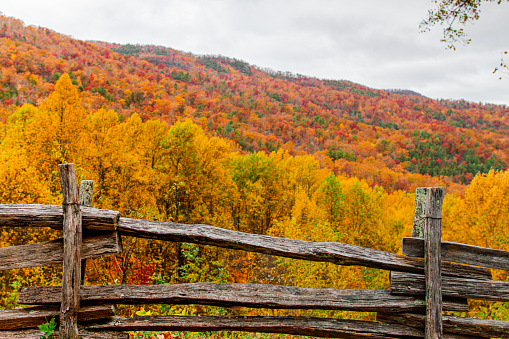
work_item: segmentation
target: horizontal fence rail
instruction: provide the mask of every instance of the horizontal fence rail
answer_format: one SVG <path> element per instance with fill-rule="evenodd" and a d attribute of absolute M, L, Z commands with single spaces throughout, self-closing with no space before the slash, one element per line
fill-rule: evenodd
<path fill-rule="evenodd" d="M 4 247 L 0 247 L 0 270 L 34 267 L 43 266 L 54 264 L 62 264 L 63 258 L 63 238 L 53 240 L 34 244 Z M 93 258 L 111 254 L 116 254 L 120 253 L 121 247 L 120 237 L 117 232 L 111 231 L 106 231 L 105 233 L 95 234 L 88 234 L 83 236 L 82 251 L 82 258 Z"/>
<path fill-rule="evenodd" d="M 509 252 L 495 249 L 481 247 L 465 244 L 446 241 L 441 241 L 441 248 L 442 260 L 478 266 L 495 269 L 505 270 L 509 270 Z M 419 238 L 404 237 L 402 241 L 402 251 L 404 255 L 415 257 L 424 257 L 424 240 Z"/>
<path fill-rule="evenodd" d="M 0 225 L 7 227 L 48 227 L 58 229 L 63 229 L 63 210 L 61 205 L 42 205 L 0 204 Z M 83 229 L 94 230 L 115 230 L 120 216 L 120 212 L 116 211 L 98 209 L 89 207 L 81 206 L 83 225 Z"/>
<path fill-rule="evenodd" d="M 443 316 L 443 327 L 445 332 L 460 334 L 467 334 L 476 338 L 480 337 L 485 338 L 509 338 L 509 321 L 488 320 L 450 316 Z M 425 322 L 425 316 L 420 314 L 410 314 L 406 313 L 396 314 L 387 314 L 379 313 L 377 316 L 377 320 L 384 322 L 393 322 L 418 328 L 422 328 Z"/>
<path fill-rule="evenodd" d="M 129 339 L 129 333 L 114 332 L 110 331 L 100 332 L 93 332 L 83 328 L 80 328 L 79 333 L 79 338 L 82 339 Z M 45 333 L 44 331 L 32 329 L 27 330 L 9 331 L 0 331 L 0 339 L 41 339 Z M 53 338 L 59 338 L 60 334 L 58 330 L 53 333 Z"/>
<path fill-rule="evenodd" d="M 425 311 L 425 304 L 423 300 L 408 296 L 394 296 L 387 290 L 356 290 L 324 288 L 318 289 L 276 285 L 256 284 L 195 283 L 186 284 L 156 285 L 86 285 L 81 287 L 81 302 L 86 303 L 143 304 L 155 303 L 178 304 L 194 304 L 223 306 L 227 307 L 236 306 L 255 308 L 344 310 L 372 312 L 382 311 L 389 312 L 414 312 Z M 43 305 L 48 304 L 57 304 L 61 302 L 61 287 L 26 287 L 21 290 L 18 303 Z M 445 308 L 450 311 L 468 312 L 468 305 L 464 299 L 445 301 Z"/>
<path fill-rule="evenodd" d="M 92 208 L 82 207 L 83 211 L 84 225 L 96 229 L 100 227 L 107 228 L 118 228 L 119 233 L 125 235 L 151 239 L 193 243 L 254 252 L 297 259 L 322 262 L 330 262 L 340 265 L 354 265 L 405 272 L 422 273 L 424 268 L 424 259 L 405 256 L 343 243 L 319 242 L 313 242 L 275 237 L 239 232 L 201 224 L 195 225 L 150 221 L 126 218 L 118 218 L 118 212 L 97 209 L 107 219 L 99 218 L 90 218 L 88 225 L 86 220 L 86 211 Z M 26 226 L 43 225 L 49 227 L 55 227 L 56 220 L 62 221 L 62 212 L 54 208 L 59 206 L 48 205 L 49 209 L 34 207 L 43 205 L 27 205 L 27 209 L 21 208 L 17 205 L 0 205 L 0 225 L 21 227 L 27 218 L 31 221 Z M 37 262 L 39 256 L 43 260 L 52 260 L 52 263 L 58 263 L 62 260 L 45 258 L 49 253 L 56 258 L 56 252 L 48 252 L 46 246 L 51 247 L 51 242 L 44 245 L 38 244 L 18 246 L 20 251 L 15 253 L 16 257 L 31 256 L 25 263 L 20 261 L 17 266 L 12 254 L 14 249 L 7 248 L 0 249 L 0 258 L 4 257 L 13 263 L 4 267 L 4 262 L 0 263 L 0 269 L 21 268 L 25 267 L 40 266 Z M 465 277 L 482 280 L 491 280 L 491 271 L 485 268 L 461 265 L 443 262 L 442 269 L 444 275 Z M 114 239 L 109 239 L 102 250 L 99 243 L 94 245 L 98 255 L 87 253 L 84 258 L 102 255 L 100 251 L 110 254 L 118 253 L 118 245 L 113 245 Z M 17 211 L 15 216 L 6 217 L 7 213 L 12 209 L 7 206 L 17 206 L 13 210 Z M 60 219 L 56 217 L 60 212 Z M 92 219 L 95 226 L 91 226 Z"/>
<path fill-rule="evenodd" d="M 0 338 L 40 338 L 44 333 L 33 328 L 52 317 L 60 318 L 60 338 L 83 338 L 128 338 L 122 331 L 239 331 L 357 339 L 364 338 L 437 338 L 458 339 L 498 337 L 509 338 L 509 322 L 446 316 L 441 311 L 469 312 L 468 299 L 509 301 L 509 283 L 492 280 L 491 269 L 509 269 L 509 252 L 450 242 L 440 241 L 441 207 L 444 192 L 442 188 L 421 188 L 417 189 L 413 238 L 403 238 L 402 255 L 336 242 L 313 242 L 246 233 L 200 224 L 183 224 L 122 218 L 119 212 L 90 208 L 93 181 L 83 181 L 77 202 L 73 164 L 65 164 L 67 184 L 61 179 L 63 192 L 72 188 L 74 212 L 69 213 L 68 202 L 64 193 L 64 209 L 58 205 L 0 205 L 0 227 L 47 227 L 62 229 L 66 219 L 73 218 L 82 225 L 66 242 L 60 239 L 34 244 L 0 248 L 0 270 L 62 264 L 66 249 L 73 248 L 67 241 L 80 238 L 83 231 L 82 245 L 77 241 L 74 263 L 71 268 L 75 274 L 87 258 L 120 253 L 122 236 L 215 246 L 230 249 L 248 251 L 289 258 L 342 265 L 356 265 L 390 271 L 390 290 L 368 290 L 298 287 L 262 284 L 186 283 L 166 285 L 79 285 L 80 274 L 76 274 L 72 283 L 48 287 L 34 286 L 21 288 L 18 304 L 42 306 L 0 311 Z M 114 304 L 160 304 L 176 305 L 202 305 L 275 309 L 337 310 L 363 312 L 377 312 L 377 321 L 366 321 L 308 317 L 175 316 L 151 316 L 124 318 L 115 315 Z M 76 301 L 64 307 L 69 300 L 70 291 Z M 65 316 L 71 308 L 75 318 Z"/>
<path fill-rule="evenodd" d="M 499 281 L 488 281 L 465 279 L 450 277 L 442 277 L 442 283 L 443 295 L 445 296 L 484 300 L 499 301 L 509 301 L 509 282 Z M 391 272 L 391 293 L 395 295 L 410 295 L 421 296 L 425 295 L 425 285 L 424 276 L 410 273 Z"/>
<path fill-rule="evenodd" d="M 391 338 L 420 338 L 424 337 L 424 331 L 410 326 L 395 324 L 354 320 L 333 319 L 310 317 L 224 317 L 202 316 L 156 316 L 152 317 L 139 317 L 129 318 L 115 317 L 107 323 L 89 326 L 89 330 L 117 330 L 134 329 L 142 331 L 188 331 L 197 332 L 230 330 L 235 331 L 266 333 L 276 333 L 333 338 L 347 338 L 351 339 L 372 338 L 384 339 Z M 444 334 L 443 339 L 467 339 L 473 337 L 454 334 Z"/>
<path fill-rule="evenodd" d="M 120 330 L 133 329 L 143 331 L 193 331 L 197 332 L 230 330 L 235 331 L 270 333 L 278 333 L 309 336 L 317 336 L 333 338 L 387 338 L 387 335 L 394 335 L 416 337 L 423 337 L 423 331 L 409 326 L 394 324 L 387 324 L 365 321 L 320 318 L 312 317 L 224 317 L 202 316 L 155 316 L 153 317 L 139 317 L 129 318 L 115 317 L 107 323 L 89 326 L 90 330 Z"/>
<path fill-rule="evenodd" d="M 123 235 L 152 239 L 193 243 L 203 245 L 210 245 L 224 248 L 242 250 L 297 259 L 321 262 L 329 262 L 341 265 L 353 265 L 397 271 L 422 273 L 424 269 L 424 259 L 410 257 L 344 243 L 330 242 L 314 242 L 253 234 L 236 231 L 200 224 L 183 224 L 132 219 L 121 217 L 118 223 L 118 231 Z M 467 277 L 474 279 L 492 280 L 491 271 L 485 268 L 461 265 L 443 262 L 442 269 L 444 275 Z"/>
<path fill-rule="evenodd" d="M 57 320 L 59 320 L 60 312 L 60 306 L 39 306 L 35 307 L 20 308 L 0 311 L 0 330 L 12 330 L 25 328 L 36 327 L 47 322 L 54 317 Z M 111 305 L 95 305 L 91 306 L 81 306 L 78 315 L 78 321 L 89 321 L 112 318 L 115 314 L 115 308 Z"/>

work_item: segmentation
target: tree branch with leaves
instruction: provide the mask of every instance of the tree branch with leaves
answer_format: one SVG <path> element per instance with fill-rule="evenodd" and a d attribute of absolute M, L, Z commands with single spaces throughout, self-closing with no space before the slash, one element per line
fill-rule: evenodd
<path fill-rule="evenodd" d="M 458 43 L 467 45 L 472 41 L 464 30 L 464 26 L 468 23 L 472 23 L 476 21 L 480 18 L 481 8 L 482 4 L 488 2 L 495 2 L 499 5 L 503 2 L 509 1 L 509 0 L 433 0 L 437 7 L 429 10 L 427 16 L 420 24 L 420 28 L 422 32 L 430 31 L 431 27 L 437 24 L 443 26 L 443 37 L 441 41 L 447 43 L 449 48 L 455 50 Z M 495 68 L 493 73 L 500 72 L 509 73 L 507 66 L 504 60 L 504 55 L 509 52 L 503 51 L 501 57 L 500 65 Z"/>

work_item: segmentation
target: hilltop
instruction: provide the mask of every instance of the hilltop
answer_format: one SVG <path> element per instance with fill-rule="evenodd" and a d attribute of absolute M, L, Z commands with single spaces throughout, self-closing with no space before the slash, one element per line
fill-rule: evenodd
<path fill-rule="evenodd" d="M 53 89 L 55 83 L 63 73 L 68 73 L 79 90 L 85 108 L 93 112 L 101 108 L 114 110 L 122 120 L 137 113 L 143 121 L 158 119 L 172 124 L 185 117 L 201 126 L 210 137 L 216 136 L 233 140 L 244 154 L 262 151 L 269 153 L 283 148 L 293 155 L 313 154 L 323 166 L 348 175 L 364 178 L 372 185 L 379 185 L 391 190 L 412 190 L 419 185 L 437 183 L 463 190 L 456 184 L 468 184 L 478 172 L 485 173 L 491 168 L 506 169 L 509 158 L 507 134 L 509 108 L 499 105 L 473 103 L 465 101 L 433 100 L 411 91 L 373 89 L 344 80 L 324 80 L 306 76 L 269 70 L 229 57 L 191 54 L 160 46 L 81 41 L 45 28 L 26 26 L 19 20 L 0 16 L 0 97 L 3 119 L 27 102 L 37 106 Z"/>

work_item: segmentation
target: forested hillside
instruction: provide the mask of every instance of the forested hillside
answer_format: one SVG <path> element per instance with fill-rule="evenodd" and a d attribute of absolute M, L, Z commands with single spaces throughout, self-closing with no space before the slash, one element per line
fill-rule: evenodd
<path fill-rule="evenodd" d="M 335 171 L 357 176 L 390 190 L 397 189 L 411 190 L 429 180 L 426 175 L 437 177 L 444 176 L 443 182 L 469 183 L 477 172 L 486 172 L 491 168 L 506 169 L 508 160 L 506 132 L 508 125 L 505 117 L 509 109 L 503 106 L 456 101 L 434 100 L 421 96 L 401 94 L 371 89 L 347 81 L 325 80 L 262 69 L 239 60 L 218 56 L 199 56 L 157 46 L 118 45 L 99 42 L 94 43 L 79 41 L 47 29 L 24 26 L 22 22 L 11 18 L 1 17 L 1 61 L 0 98 L 8 112 L 25 103 L 39 104 L 49 93 L 62 73 L 68 73 L 79 90 L 85 108 L 94 111 L 101 108 L 114 110 L 118 115 L 127 118 L 136 112 L 143 120 L 156 119 L 172 123 L 186 117 L 203 128 L 208 136 L 222 137 L 235 141 L 244 153 L 263 151 L 267 153 L 283 148 L 293 154 L 314 154 L 326 166 Z M 370 171 L 375 166 L 380 172 Z"/>
<path fill-rule="evenodd" d="M 410 236 L 415 200 L 414 191 L 417 186 L 445 185 L 448 193 L 444 202 L 443 239 L 507 249 L 509 225 L 509 175 L 505 172 L 509 158 L 507 106 L 430 99 L 423 96 L 372 89 L 346 81 L 324 80 L 263 69 L 232 58 L 217 56 L 200 56 L 156 46 L 123 45 L 80 41 L 47 29 L 25 26 L 20 20 L 0 16 L 0 203 L 61 203 L 57 163 L 75 162 L 79 179 L 95 180 L 94 207 L 118 210 L 129 217 L 186 223 L 202 223 L 241 231 L 315 241 L 339 241 L 398 253 L 402 236 Z M 201 281 L 266 282 L 311 287 L 386 288 L 387 271 L 304 262 L 191 245 L 125 238 L 122 255 L 88 261 L 87 283 L 101 284 L 128 283 L 145 284 Z M 0 271 L 0 306 L 12 308 L 21 285 L 60 285 L 61 267 Z M 55 231 L 0 228 L 2 247 L 56 238 Z M 186 314 L 205 311 L 215 314 L 254 314 L 260 311 L 192 306 L 165 306 L 151 306 L 150 312 Z M 507 318 L 508 307 L 497 303 L 492 308 L 482 304 L 477 308 L 492 318 Z M 347 312 L 327 312 L 338 316 L 371 317 Z M 140 310 L 126 307 L 120 311 L 130 315 Z M 505 272 L 495 272 L 499 279 L 507 279 Z M 293 310 L 291 314 L 312 314 Z"/>

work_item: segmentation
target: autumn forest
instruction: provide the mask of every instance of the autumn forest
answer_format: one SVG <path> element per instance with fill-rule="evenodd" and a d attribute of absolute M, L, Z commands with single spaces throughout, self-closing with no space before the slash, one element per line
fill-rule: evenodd
<path fill-rule="evenodd" d="M 509 172 L 508 107 L 463 101 L 434 100 L 412 92 L 373 89 L 347 81 L 322 79 L 264 69 L 233 58 L 185 53 L 165 47 L 81 41 L 45 28 L 28 26 L 16 19 L 0 15 L 0 204 L 61 204 L 61 197 L 57 163 L 75 162 L 78 178 L 96 182 L 92 207 L 121 211 L 123 217 L 211 225 L 238 231 L 305 240 L 343 242 L 400 254 L 402 237 L 411 235 L 416 187 L 445 186 L 442 239 L 509 250 Z M 122 254 L 88 261 L 86 271 L 86 284 L 157 284 L 204 281 L 215 282 L 269 283 L 306 287 L 387 288 L 388 273 L 380 270 L 301 261 L 182 243 L 169 243 L 124 237 Z M 205 306 L 150 305 L 118 307 L 121 314 L 230 314 L 234 315 L 269 314 L 324 315 L 369 319 L 372 314 L 334 311 L 273 311 Z M 61 284 L 61 266 L 0 271 L 0 308 L 14 308 L 21 286 Z M 0 228 L 0 246 L 28 244 L 56 238 L 58 231 Z M 509 304 L 478 302 L 472 310 L 490 319 L 509 319 Z M 508 280 L 506 271 L 494 271 L 496 279 Z"/>

